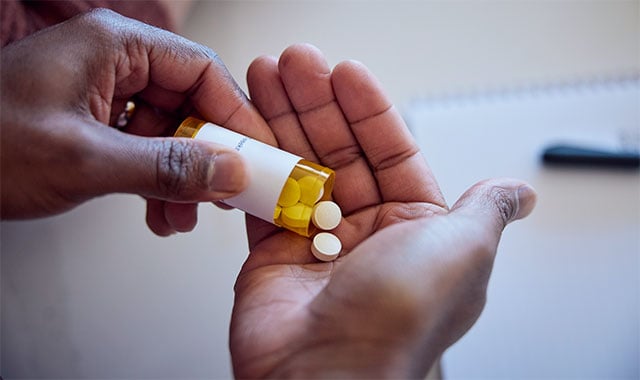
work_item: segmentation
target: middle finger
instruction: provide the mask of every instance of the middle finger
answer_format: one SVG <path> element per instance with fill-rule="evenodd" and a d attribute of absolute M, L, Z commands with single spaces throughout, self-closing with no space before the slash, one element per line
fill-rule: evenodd
<path fill-rule="evenodd" d="M 303 129 L 320 162 L 336 171 L 336 183 L 333 195 L 346 215 L 363 208 L 379 204 L 381 200 L 376 181 L 357 141 L 351 132 L 349 125 L 336 101 L 331 83 L 330 69 L 321 52 L 311 45 L 295 45 L 283 51 L 279 63 L 279 72 L 290 100 L 297 113 Z"/>

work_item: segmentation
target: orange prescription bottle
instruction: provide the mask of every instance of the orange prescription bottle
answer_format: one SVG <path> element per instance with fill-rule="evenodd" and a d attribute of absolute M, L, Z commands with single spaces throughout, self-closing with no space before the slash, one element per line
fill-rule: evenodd
<path fill-rule="evenodd" d="M 318 202 L 330 199 L 334 184 L 335 174 L 333 170 L 306 160 L 297 156 L 211 123 L 190 117 L 180 124 L 174 136 L 191 138 L 214 142 L 235 149 L 245 158 L 250 180 L 248 186 L 242 193 L 224 200 L 224 203 L 264 220 L 307 237 L 311 235 L 315 229 L 311 220 L 313 209 Z"/>

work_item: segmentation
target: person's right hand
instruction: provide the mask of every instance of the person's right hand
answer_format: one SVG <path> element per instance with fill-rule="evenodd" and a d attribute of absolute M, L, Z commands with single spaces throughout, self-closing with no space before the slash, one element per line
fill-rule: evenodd
<path fill-rule="evenodd" d="M 4 219 L 40 217 L 64 212 L 93 197 L 116 192 L 140 194 L 148 200 L 147 223 L 156 234 L 163 235 L 192 229 L 196 222 L 197 202 L 218 200 L 234 195 L 246 186 L 244 163 L 234 150 L 213 144 L 188 139 L 168 138 L 181 119 L 190 114 L 196 114 L 205 119 L 271 143 L 275 141 L 265 122 L 251 104 L 213 51 L 169 32 L 129 19 L 107 10 L 95 10 L 37 33 L 1 49 L 1 190 L 0 216 Z M 136 111 L 126 128 L 119 130 L 111 127 L 129 99 L 135 99 Z"/>

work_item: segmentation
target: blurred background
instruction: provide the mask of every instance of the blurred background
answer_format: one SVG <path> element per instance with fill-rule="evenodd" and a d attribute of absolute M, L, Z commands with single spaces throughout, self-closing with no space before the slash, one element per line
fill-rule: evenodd
<path fill-rule="evenodd" d="M 621 129 L 640 134 L 640 99 L 637 91 L 640 72 L 640 1 L 533 1 L 193 1 L 180 34 L 215 49 L 244 89 L 247 65 L 260 54 L 277 55 L 291 43 L 310 42 L 324 51 L 331 66 L 346 58 L 362 61 L 376 74 L 404 115 L 430 162 L 450 203 L 467 187 L 486 176 L 505 175 L 528 179 L 540 192 L 539 207 L 530 218 L 507 228 L 489 289 L 487 308 L 475 327 L 443 356 L 443 373 L 446 378 L 639 378 L 640 179 L 637 171 L 550 169 L 540 166 L 538 153 L 558 129 L 573 123 L 566 134 L 602 136 L 615 140 Z M 234 280 L 247 253 L 242 213 L 201 204 L 199 225 L 193 233 L 158 239 L 144 225 L 144 200 L 127 194 L 99 198 L 58 217 L 22 222 L 1 222 L 1 373 L 4 378 L 149 378 L 214 379 L 232 377 L 228 347 L 228 325 L 232 305 Z"/>

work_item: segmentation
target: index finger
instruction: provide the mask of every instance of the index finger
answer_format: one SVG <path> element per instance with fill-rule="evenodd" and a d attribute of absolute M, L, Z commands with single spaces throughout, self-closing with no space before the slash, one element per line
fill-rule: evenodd
<path fill-rule="evenodd" d="M 365 157 L 346 120 L 335 97 L 331 83 L 331 70 L 322 53 L 316 47 L 306 44 L 298 44 L 288 48 L 282 53 L 278 65 L 279 72 L 288 98 L 294 108 L 303 131 L 321 164 L 328 166 L 336 171 L 336 185 L 333 191 L 334 200 L 339 204 L 344 214 L 348 215 L 355 211 L 380 204 L 381 198 L 378 191 L 378 186 Z M 286 135 L 277 135 L 282 140 L 291 138 Z"/>
<path fill-rule="evenodd" d="M 112 25 L 117 25 L 120 36 L 120 54 L 115 63 L 115 95 L 121 97 L 136 95 L 146 103 L 167 111 L 175 111 L 181 109 L 186 112 L 194 111 L 204 119 L 273 145 L 276 141 L 266 123 L 242 91 L 221 60 L 211 49 L 170 32 L 112 13 L 99 13 L 99 17 L 110 19 Z"/>

